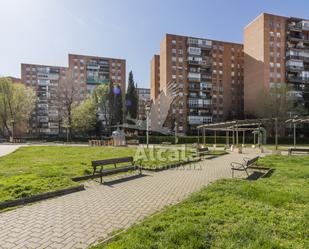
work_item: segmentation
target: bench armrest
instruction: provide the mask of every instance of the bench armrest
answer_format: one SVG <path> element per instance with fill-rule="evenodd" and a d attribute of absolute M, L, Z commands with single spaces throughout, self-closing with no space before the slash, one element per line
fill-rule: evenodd
<path fill-rule="evenodd" d="M 232 169 L 238 169 L 242 168 L 245 169 L 245 168 L 244 164 L 236 162 L 231 162 L 230 166 L 231 166 Z"/>

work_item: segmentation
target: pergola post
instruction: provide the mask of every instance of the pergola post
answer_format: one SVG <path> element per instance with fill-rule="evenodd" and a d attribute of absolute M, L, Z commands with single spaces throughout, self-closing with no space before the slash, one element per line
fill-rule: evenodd
<path fill-rule="evenodd" d="M 216 147 L 216 129 L 214 132 L 214 147 Z"/>
<path fill-rule="evenodd" d="M 254 139 L 254 147 L 256 144 L 256 133 L 254 129 L 253 133 Z"/>
<path fill-rule="evenodd" d="M 294 120 L 293 124 L 293 128 L 294 130 L 293 134 L 294 133 L 293 135 L 294 139 L 294 148 L 296 148 L 296 123 Z"/>
<path fill-rule="evenodd" d="M 277 152 L 278 148 L 278 118 L 275 118 L 275 149 Z"/>
<path fill-rule="evenodd" d="M 233 126 L 232 135 L 232 142 L 234 146 L 235 144 L 235 130 Z"/>
<path fill-rule="evenodd" d="M 199 145 L 199 140 L 200 142 L 199 137 L 199 128 L 197 128 L 198 134 L 198 147 Z"/>
<path fill-rule="evenodd" d="M 245 130 L 243 130 L 243 147 L 245 144 Z"/>
<path fill-rule="evenodd" d="M 226 146 L 229 147 L 229 132 L 227 129 L 226 134 Z"/>
<path fill-rule="evenodd" d="M 238 131 L 238 127 L 236 124 L 236 144 L 238 147 L 239 141 Z"/>
<path fill-rule="evenodd" d="M 259 130 L 258 135 L 258 143 L 259 149 L 261 146 L 261 142 L 260 144 L 261 140 L 260 142 L 261 139 L 260 138 L 261 124 L 259 124 L 259 128 L 258 132 Z"/>
<path fill-rule="evenodd" d="M 205 128 L 203 128 L 203 145 L 205 145 L 206 139 Z"/>

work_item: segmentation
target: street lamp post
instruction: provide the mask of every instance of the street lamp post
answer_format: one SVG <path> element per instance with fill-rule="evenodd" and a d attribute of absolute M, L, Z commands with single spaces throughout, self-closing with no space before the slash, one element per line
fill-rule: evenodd
<path fill-rule="evenodd" d="M 149 146 L 149 118 L 150 106 L 148 105 L 145 107 L 146 111 L 146 127 L 147 125 L 146 130 L 146 134 L 147 146 L 147 150 Z"/>

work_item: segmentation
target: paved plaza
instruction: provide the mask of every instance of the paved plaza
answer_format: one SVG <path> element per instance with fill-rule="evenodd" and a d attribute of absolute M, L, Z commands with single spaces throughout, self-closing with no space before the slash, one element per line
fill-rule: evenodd
<path fill-rule="evenodd" d="M 0 213 L 0 249 L 19 248 L 85 248 L 99 240 L 108 238 L 112 232 L 122 228 L 126 228 L 168 205 L 174 204 L 184 199 L 194 192 L 218 179 L 231 177 L 230 162 L 235 161 L 241 161 L 244 156 L 255 156 L 258 152 L 252 149 L 246 149 L 244 154 L 233 153 L 209 160 L 204 161 L 181 168 L 168 170 L 155 173 L 144 172 L 144 176 L 125 181 L 112 181 L 105 185 L 101 185 L 93 181 L 86 182 L 86 190 L 26 206 L 10 211 Z"/>

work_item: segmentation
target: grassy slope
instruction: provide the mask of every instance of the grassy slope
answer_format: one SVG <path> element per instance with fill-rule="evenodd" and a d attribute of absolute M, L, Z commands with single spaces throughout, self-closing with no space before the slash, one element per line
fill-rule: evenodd
<path fill-rule="evenodd" d="M 157 214 L 145 220 L 142 224 L 134 226 L 124 233 L 117 237 L 107 245 L 99 245 L 93 248 L 130 248 L 134 249 L 157 248 L 163 249 L 174 248 L 250 248 L 309 248 L 309 164 L 309 156 L 290 156 L 292 157 L 269 156 L 261 160 L 262 164 L 276 169 L 273 175 L 269 178 L 261 179 L 257 181 L 234 180 L 222 180 L 217 182 L 197 193 L 192 195 L 189 199 L 182 203 L 168 208 L 162 213 Z"/>
<path fill-rule="evenodd" d="M 0 201 L 4 201 L 29 196 L 35 194 L 61 189 L 80 184 L 71 181 L 71 177 L 75 176 L 79 176 L 92 173 L 91 160 L 93 160 L 131 156 L 135 156 L 136 148 L 130 148 L 94 147 L 52 146 L 34 146 L 32 147 L 23 147 L 11 154 L 0 158 Z M 143 167 L 151 167 L 162 166 L 169 163 L 172 158 L 172 151 L 162 153 L 162 157 L 168 158 L 165 162 L 152 161 L 142 162 Z M 146 150 L 148 156 L 149 154 Z"/>

